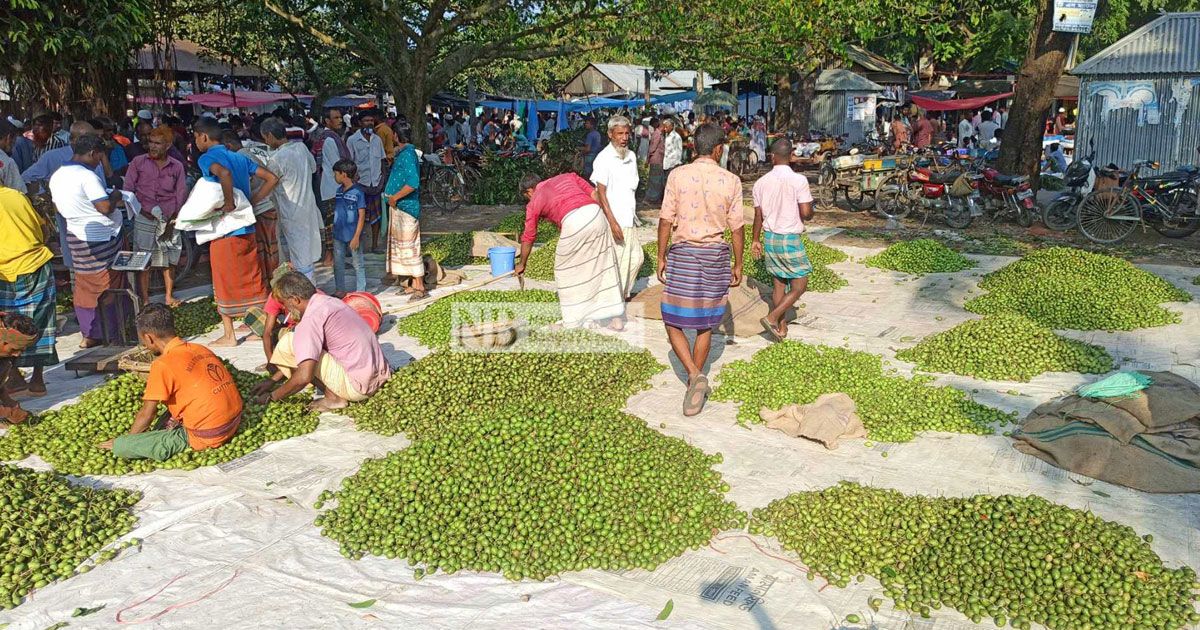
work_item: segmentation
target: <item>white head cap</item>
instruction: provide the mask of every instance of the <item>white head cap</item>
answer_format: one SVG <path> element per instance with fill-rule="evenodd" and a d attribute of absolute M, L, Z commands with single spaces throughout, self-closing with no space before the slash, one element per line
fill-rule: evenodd
<path fill-rule="evenodd" d="M 146 121 L 150 121 L 154 118 L 152 112 L 148 109 L 142 109 L 137 112 L 136 117 Z"/>

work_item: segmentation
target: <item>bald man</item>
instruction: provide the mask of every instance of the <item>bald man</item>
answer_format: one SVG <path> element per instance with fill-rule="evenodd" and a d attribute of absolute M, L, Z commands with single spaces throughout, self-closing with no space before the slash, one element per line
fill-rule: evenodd
<path fill-rule="evenodd" d="M 43 154 L 41 158 L 20 175 L 31 192 L 41 188 L 60 167 L 72 158 L 73 152 L 69 145 L 50 150 Z M 98 131 L 90 124 L 84 121 L 77 121 L 70 126 L 70 139 L 72 143 L 81 136 L 91 134 L 98 135 Z M 96 170 L 97 174 L 105 181 L 111 176 L 111 169 L 106 155 Z"/>

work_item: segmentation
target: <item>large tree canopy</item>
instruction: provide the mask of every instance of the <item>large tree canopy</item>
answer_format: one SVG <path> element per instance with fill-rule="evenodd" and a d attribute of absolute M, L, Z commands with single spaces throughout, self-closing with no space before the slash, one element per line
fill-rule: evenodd
<path fill-rule="evenodd" d="M 96 112 L 116 114 L 124 110 L 125 76 L 111 69 L 126 67 L 132 54 L 152 37 L 153 0 L 89 0 L 85 2 L 59 2 L 44 0 L 10 0 L 0 5 L 0 64 L 11 85 L 14 99 L 30 111 L 41 109 L 66 109 L 78 115 L 89 115 Z"/>

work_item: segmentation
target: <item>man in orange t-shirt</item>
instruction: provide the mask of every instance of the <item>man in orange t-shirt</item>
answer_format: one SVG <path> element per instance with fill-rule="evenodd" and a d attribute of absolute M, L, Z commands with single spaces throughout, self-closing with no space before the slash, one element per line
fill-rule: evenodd
<path fill-rule="evenodd" d="M 243 401 L 232 376 L 217 356 L 204 346 L 183 341 L 177 335 L 172 311 L 163 304 L 154 303 L 146 306 L 136 318 L 137 333 L 142 344 L 158 357 L 152 363 L 143 398 L 143 406 L 137 415 L 129 433 L 101 444 L 100 448 L 111 449 L 117 457 L 136 459 L 146 458 L 163 461 L 187 449 L 200 450 L 222 446 L 236 433 L 242 419 Z M 169 415 L 163 414 L 168 427 L 157 430 L 148 430 L 155 419 L 159 403 L 166 405 Z"/>

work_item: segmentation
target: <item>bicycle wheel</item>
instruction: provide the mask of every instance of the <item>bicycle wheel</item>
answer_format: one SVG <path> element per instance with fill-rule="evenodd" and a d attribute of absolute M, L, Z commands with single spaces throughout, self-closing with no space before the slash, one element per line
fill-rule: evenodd
<path fill-rule="evenodd" d="M 905 217 L 911 212 L 913 207 L 908 198 L 906 187 L 893 179 L 888 179 L 883 182 L 877 195 L 875 207 L 880 215 L 886 218 L 899 220 Z"/>
<path fill-rule="evenodd" d="M 853 212 L 860 212 L 870 208 L 876 205 L 876 197 L 874 191 L 864 191 L 860 185 L 844 188 L 844 193 L 849 204 L 849 209 Z"/>
<path fill-rule="evenodd" d="M 1161 218 L 1151 223 L 1154 229 L 1162 235 L 1169 238 L 1185 238 L 1200 230 L 1200 216 L 1196 216 L 1197 198 L 1195 193 L 1189 190 L 1177 192 L 1179 196 L 1172 205 L 1171 209 L 1173 216 L 1169 218 Z"/>
<path fill-rule="evenodd" d="M 1047 228 L 1058 231 L 1068 231 L 1076 225 L 1076 208 L 1078 204 L 1079 198 L 1074 196 L 1064 196 L 1056 199 L 1043 209 L 1042 222 Z"/>
<path fill-rule="evenodd" d="M 452 213 L 462 205 L 463 197 L 459 189 L 457 176 L 449 169 L 439 169 L 431 175 L 429 183 L 430 196 L 434 206 L 444 213 Z"/>
<path fill-rule="evenodd" d="M 972 223 L 973 218 L 970 212 L 970 208 L 965 201 L 961 200 L 955 201 L 951 200 L 948 205 L 944 213 L 944 219 L 948 227 L 956 229 L 965 229 Z"/>
<path fill-rule="evenodd" d="M 1096 243 L 1107 244 L 1118 242 L 1130 235 L 1140 222 L 1141 218 L 1140 204 L 1132 195 L 1120 189 L 1110 189 L 1090 193 L 1081 203 L 1077 217 L 1077 227 L 1084 236 Z"/>
<path fill-rule="evenodd" d="M 824 205 L 831 208 L 836 208 L 837 192 L 837 175 L 831 164 L 824 164 L 818 172 L 817 182 L 819 190 L 818 200 Z"/>

